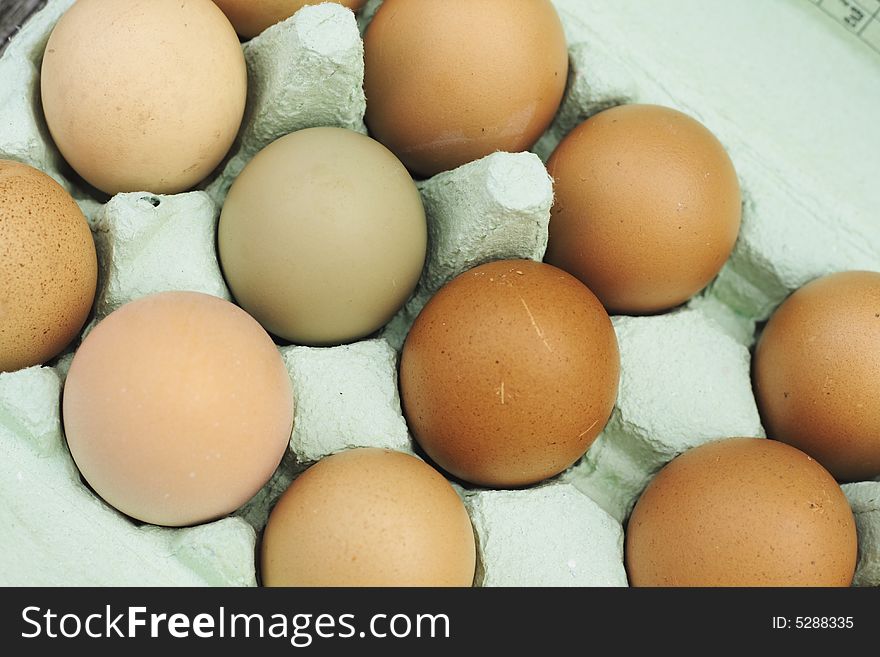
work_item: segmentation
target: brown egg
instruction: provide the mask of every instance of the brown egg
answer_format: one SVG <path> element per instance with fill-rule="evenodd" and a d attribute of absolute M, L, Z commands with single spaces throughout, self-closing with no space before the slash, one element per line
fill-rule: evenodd
<path fill-rule="evenodd" d="M 44 363 L 62 351 L 78 334 L 90 312 L 95 296 L 97 273 L 95 245 L 87 222 L 76 203 L 62 187 L 47 175 L 27 165 L 0 159 L 0 372 L 12 371 Z"/>
<path fill-rule="evenodd" d="M 250 0 L 213 0 L 221 8 L 240 35 L 245 38 L 255 37 L 267 28 L 290 17 L 304 6 L 318 4 L 324 0 L 262 0 L 258 1 Z M 328 0 L 347 7 L 353 10 L 358 10 L 365 4 L 366 0 Z"/>
<path fill-rule="evenodd" d="M 274 334 L 295 343 L 315 345 L 339 344 L 369 335 L 384 326 L 404 304 L 418 283 L 424 264 L 427 244 L 427 225 L 421 197 L 408 172 L 390 151 L 374 140 L 350 130 L 324 127 L 297 131 L 270 144 L 253 159 L 235 181 L 223 207 L 218 233 L 219 252 L 225 277 L 238 303 Z"/>
<path fill-rule="evenodd" d="M 391 149 L 410 170 L 427 177 L 499 151 L 528 151 L 552 122 L 564 94 L 568 69 L 567 45 L 560 20 L 550 0 L 419 0 L 385 0 L 365 34 L 365 89 L 367 97 L 366 120 L 372 135 Z"/>
<path fill-rule="evenodd" d="M 736 172 L 723 146 L 700 122 L 670 108 L 648 105 L 625 105 L 601 112 L 582 124 L 565 138 L 548 161 L 548 169 L 556 184 L 546 261 L 571 273 L 588 285 L 612 314 L 642 314 L 663 311 L 685 302 L 715 277 L 733 250 L 741 223 L 741 197 Z"/>
<path fill-rule="evenodd" d="M 227 514 L 244 504 L 263 486 L 276 469 L 288 445 L 293 421 L 293 395 L 290 379 L 276 346 L 256 321 L 231 303 L 205 294 L 190 292 L 169 292 L 146 297 L 127 304 L 107 317 L 88 335 L 74 357 L 64 389 L 63 418 L 70 451 L 83 476 L 99 495 L 119 510 L 139 520 L 161 525 L 180 526 L 208 521 Z"/>
<path fill-rule="evenodd" d="M 816 461 L 793 447 L 769 439 L 735 438 L 706 444 L 686 452 L 664 467 L 645 490 L 634 509 L 626 531 L 626 566 L 632 586 L 850 586 L 858 557 L 856 527 L 848 501 L 830 474 Z"/>
<path fill-rule="evenodd" d="M 559 473 L 581 457 L 606 424 L 615 403 L 619 377 L 619 351 L 610 319 L 594 295 L 573 277 L 552 266 L 531 261 L 515 260 L 489 263 L 462 274 L 440 290 L 424 308 L 409 333 L 403 351 L 400 372 L 401 395 L 410 430 L 428 455 L 450 473 L 472 483 L 494 487 L 512 487 L 535 483 Z"/>
<path fill-rule="evenodd" d="M 43 110 L 51 135 L 65 159 L 88 183 L 107 193 L 146 191 L 171 194 L 192 188 L 219 164 L 234 141 L 243 116 L 247 89 L 247 71 L 240 43 L 229 21 L 211 0 L 79 0 L 60 18 L 48 42 L 42 64 L 41 86 Z"/>
<path fill-rule="evenodd" d="M 292 483 L 271 513 L 262 542 L 262 581 L 265 586 L 444 586 L 467 587 L 472 585 L 475 573 L 475 539 L 468 515 L 460 499 L 447 481 L 432 468 L 413 456 L 381 449 L 357 449 L 327 457 L 309 469 Z"/>
<path fill-rule="evenodd" d="M 773 437 L 803 450 L 824 465 L 838 480 L 855 481 L 870 479 L 880 475 L 880 272 L 853 271 L 829 275 L 809 283 L 790 296 L 777 310 L 765 328 L 755 352 L 754 375 L 755 390 L 764 425 Z"/>

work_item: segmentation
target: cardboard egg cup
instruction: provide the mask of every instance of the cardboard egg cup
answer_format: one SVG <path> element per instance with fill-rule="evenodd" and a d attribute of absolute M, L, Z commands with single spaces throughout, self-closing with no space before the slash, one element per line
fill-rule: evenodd
<path fill-rule="evenodd" d="M 255 543 L 273 504 L 299 472 L 328 454 L 360 446 L 414 451 L 401 410 L 397 384 L 397 357 L 410 325 L 429 298 L 451 278 L 483 262 L 507 258 L 543 258 L 554 192 L 543 162 L 563 136 L 583 119 L 616 104 L 635 102 L 666 104 L 695 116 L 716 133 L 732 155 L 744 192 L 743 228 L 735 252 L 715 282 L 685 306 L 657 317 L 613 317 L 620 345 L 622 372 L 619 398 L 609 424 L 582 460 L 557 478 L 527 489 L 513 491 L 457 488 L 470 514 L 478 541 L 477 586 L 625 586 L 622 525 L 641 491 L 661 466 L 686 449 L 723 437 L 764 435 L 750 382 L 750 351 L 758 327 L 790 292 L 818 275 L 841 269 L 880 269 L 880 232 L 866 220 L 865 203 L 853 202 L 789 166 L 774 152 L 756 150 L 745 127 L 725 113 L 708 94 L 676 82 L 683 72 L 657 70 L 649 49 L 620 49 L 620 36 L 602 10 L 589 10 L 578 0 L 555 0 L 569 37 L 571 69 L 567 95 L 554 125 L 530 153 L 498 153 L 418 183 L 430 222 L 427 264 L 414 296 L 384 329 L 369 339 L 333 348 L 280 347 L 294 385 L 297 407 L 290 449 L 270 482 L 244 507 L 228 518 L 196 527 L 173 529 L 138 524 L 109 507 L 84 485 L 65 445 L 59 415 L 60 392 L 75 346 L 48 366 L 0 375 L 0 585 L 256 585 Z M 311 126 L 337 126 L 365 132 L 362 32 L 382 1 L 371 0 L 358 17 L 336 4 L 310 6 L 243 45 L 249 73 L 248 105 L 240 135 L 220 170 L 197 191 L 170 196 L 134 192 L 100 199 L 74 175 L 53 146 L 42 118 L 39 97 L 39 63 L 52 26 L 74 0 L 50 0 L 9 44 L 0 61 L 0 156 L 25 162 L 52 175 L 74 195 L 90 222 L 98 248 L 100 276 L 93 317 L 83 332 L 127 301 L 163 290 L 193 290 L 231 299 L 217 261 L 215 244 L 218 213 L 229 186 L 251 157 L 280 136 Z M 860 563 L 855 584 L 880 585 L 880 482 L 845 485 L 860 531 Z"/>

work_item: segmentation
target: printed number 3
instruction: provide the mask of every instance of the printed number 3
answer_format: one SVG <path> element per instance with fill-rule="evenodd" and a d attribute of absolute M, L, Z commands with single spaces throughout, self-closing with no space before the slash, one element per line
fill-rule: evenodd
<path fill-rule="evenodd" d="M 850 15 L 845 19 L 845 23 L 851 27 L 856 28 L 865 17 L 864 12 L 859 8 L 850 5 Z"/>

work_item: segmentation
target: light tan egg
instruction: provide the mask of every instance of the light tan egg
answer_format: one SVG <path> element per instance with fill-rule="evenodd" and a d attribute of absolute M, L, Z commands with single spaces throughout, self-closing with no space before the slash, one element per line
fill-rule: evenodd
<path fill-rule="evenodd" d="M 283 495 L 271 513 L 262 542 L 262 581 L 265 586 L 471 586 L 475 572 L 475 539 L 468 515 L 456 492 L 441 475 L 422 461 L 410 455 L 381 449 L 356 449 L 327 457 L 301 475 Z"/>
<path fill-rule="evenodd" d="M 833 274 L 815 280 L 796 291 L 777 309 L 764 330 L 756 349 L 754 361 L 754 384 L 763 422 L 769 434 L 806 452 L 823 464 L 834 476 L 843 481 L 865 480 L 880 476 L 880 272 L 852 271 Z"/>
<path fill-rule="evenodd" d="M 297 11 L 307 5 L 319 4 L 322 0 L 213 0 L 221 8 L 240 35 L 245 38 L 255 37 L 267 28 L 290 17 Z M 323 0 L 337 3 L 356 11 L 364 5 L 367 0 Z"/>
<path fill-rule="evenodd" d="M 215 297 L 195 292 L 167 292 L 139 299 L 116 310 L 93 329 L 76 352 L 64 387 L 63 406 L 64 427 L 71 453 L 84 478 L 110 505 L 137 519 L 158 525 L 181 526 L 204 522 L 228 514 L 247 502 L 271 477 L 288 446 L 293 419 L 293 395 L 290 379 L 276 346 L 256 321 L 235 305 Z"/>
<path fill-rule="evenodd" d="M 95 245 L 87 222 L 76 203 L 60 185 L 44 173 L 18 162 L 0 160 L 0 372 L 11 371 L 44 363 L 58 354 L 77 336 L 91 310 L 96 290 L 97 268 Z"/>
<path fill-rule="evenodd" d="M 223 207 L 218 230 L 219 252 L 224 274 L 236 300 L 270 332 L 293 343 L 330 346 L 364 337 L 383 327 L 408 299 L 422 274 L 427 246 L 427 224 L 420 194 L 408 172 L 390 151 L 374 140 L 348 129 L 322 127 L 299 131 L 278 139 L 256 155 L 235 181 Z"/>
<path fill-rule="evenodd" d="M 652 105 L 624 105 L 598 113 L 575 129 L 562 141 L 548 162 L 548 169 L 556 184 L 546 261 L 568 271 L 587 284 L 612 314 L 643 314 L 664 311 L 682 303 L 704 288 L 718 273 L 734 248 L 741 222 L 741 196 L 737 176 L 728 154 L 714 135 L 696 120 L 676 110 Z"/>
<path fill-rule="evenodd" d="M 647 487 L 635 506 L 626 529 L 626 568 L 632 586 L 850 586 L 858 557 L 855 520 L 846 497 L 831 475 L 817 462 L 799 450 L 771 439 L 735 438 L 706 444 L 684 453 L 665 466 Z"/>
<path fill-rule="evenodd" d="M 88 183 L 109 194 L 139 191 L 173 194 L 190 189 L 212 172 L 225 156 L 237 134 L 243 116 L 247 90 L 247 72 L 240 43 L 229 21 L 211 0 L 78 0 L 59 20 L 48 41 L 42 63 L 41 84 L 42 106 L 51 135 L 65 159 Z"/>
<path fill-rule="evenodd" d="M 366 121 L 372 135 L 396 154 L 411 171 L 428 177 L 498 151 L 520 152 L 530 149 L 552 122 L 564 94 L 568 69 L 568 52 L 563 27 L 550 0 L 385 0 L 365 34 L 365 88 L 367 99 Z"/>
<path fill-rule="evenodd" d="M 606 425 L 617 397 L 619 374 L 618 344 L 610 319 L 595 296 L 574 277 L 550 265 L 524 260 L 490 262 L 464 273 L 442 288 L 421 311 L 408 336 L 401 356 L 400 381 L 402 402 L 410 430 L 431 459 L 450 473 L 469 482 L 490 487 L 527 486 L 557 474 L 580 458 Z"/>

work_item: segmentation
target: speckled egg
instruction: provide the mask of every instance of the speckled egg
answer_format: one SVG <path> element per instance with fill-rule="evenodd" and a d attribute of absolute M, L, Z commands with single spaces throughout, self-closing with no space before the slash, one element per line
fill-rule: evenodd
<path fill-rule="evenodd" d="M 524 260 L 490 262 L 464 273 L 442 288 L 423 309 L 410 331 L 403 350 L 400 371 L 401 396 L 409 428 L 429 457 L 454 476 L 479 485 L 509 487 L 531 484 L 559 473 L 583 455 L 609 419 L 616 398 L 619 375 L 619 351 L 611 321 L 594 294 L 572 276 L 550 265 Z"/>
<path fill-rule="evenodd" d="M 849 586 L 853 580 L 857 556 L 857 536 L 853 515 L 846 497 L 831 475 L 815 460 L 795 448 L 773 440 L 749 438 L 734 438 L 706 444 L 688 451 L 665 466 L 651 482 L 635 506 L 626 530 L 626 565 L 630 582 L 633 586 Z"/>
<path fill-rule="evenodd" d="M 227 18 L 211 0 L 78 0 L 61 16 L 48 41 L 42 61 L 40 84 L 42 108 L 53 141 L 67 161 L 88 183 L 108 194 L 143 191 L 172 195 L 194 187 L 220 164 L 238 133 L 246 104 L 247 70 L 239 40 Z"/>
<path fill-rule="evenodd" d="M 65 190 L 49 176 L 27 165 L 0 159 L 0 372 L 11 371 L 44 363 L 58 354 L 76 337 L 88 317 L 94 300 L 97 277 L 97 264 L 95 246 L 88 224 L 77 204 Z"/>
<path fill-rule="evenodd" d="M 470 586 L 474 580 L 476 555 L 474 534 L 467 512 L 451 485 L 435 470 L 414 456 L 382 449 L 356 449 L 327 457 L 298 477 L 283 495 L 271 513 L 262 542 L 262 581 L 265 586 Z"/>
<path fill-rule="evenodd" d="M 754 385 L 763 423 L 772 437 L 801 449 L 819 461 L 839 480 L 858 481 L 880 476 L 880 272 L 852 271 L 828 275 L 805 285 L 789 297 L 772 316 L 757 345 L 754 362 Z"/>

